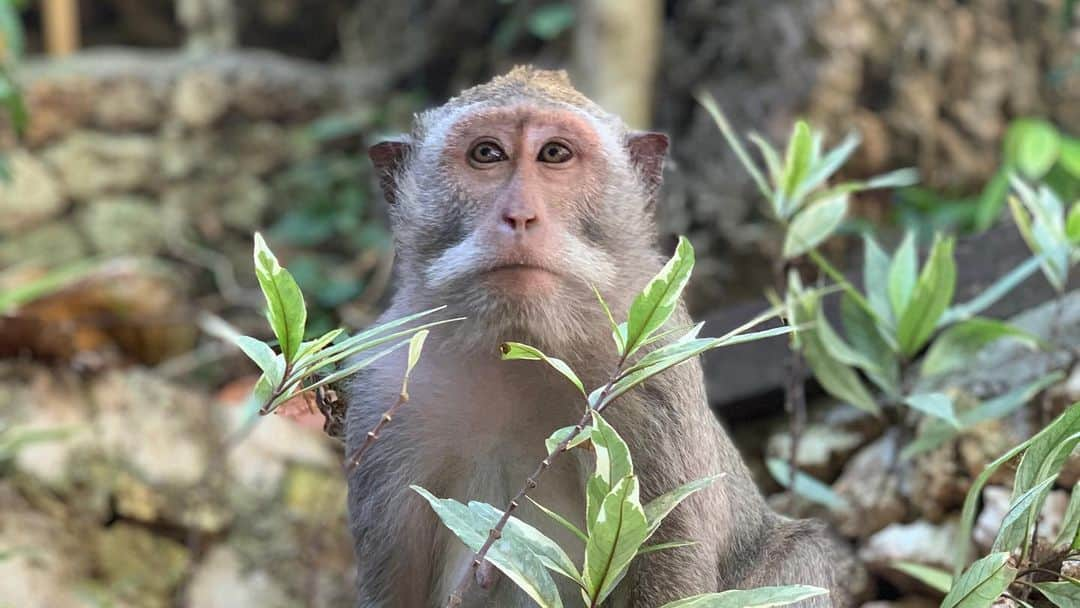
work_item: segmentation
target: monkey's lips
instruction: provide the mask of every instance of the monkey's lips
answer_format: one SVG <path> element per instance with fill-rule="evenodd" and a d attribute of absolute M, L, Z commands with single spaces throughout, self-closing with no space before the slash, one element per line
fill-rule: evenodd
<path fill-rule="evenodd" d="M 489 285 L 494 288 L 507 293 L 525 296 L 530 295 L 540 295 L 554 291 L 560 280 L 560 275 L 555 271 L 543 265 L 532 263 L 508 263 L 493 266 L 486 270 L 483 275 Z"/>

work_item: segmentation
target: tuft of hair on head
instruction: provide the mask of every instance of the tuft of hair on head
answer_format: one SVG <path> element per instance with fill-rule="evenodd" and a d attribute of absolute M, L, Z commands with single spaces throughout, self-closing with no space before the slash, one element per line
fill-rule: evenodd
<path fill-rule="evenodd" d="M 523 98 L 532 98 L 555 104 L 564 104 L 577 107 L 597 116 L 607 116 L 606 112 L 586 96 L 574 87 L 566 70 L 539 69 L 531 65 L 517 65 L 507 73 L 494 77 L 490 81 L 469 88 L 447 101 L 443 108 L 448 109 L 463 107 L 481 102 L 496 104 L 504 103 Z"/>

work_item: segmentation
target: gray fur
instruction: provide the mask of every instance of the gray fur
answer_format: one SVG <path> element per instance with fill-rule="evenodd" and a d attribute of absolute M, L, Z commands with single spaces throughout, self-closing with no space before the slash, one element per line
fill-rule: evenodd
<path fill-rule="evenodd" d="M 380 322 L 446 303 L 449 315 L 470 317 L 466 322 L 434 331 L 410 383 L 411 398 L 349 478 L 349 510 L 358 561 L 359 608 L 418 608 L 442 605 L 470 555 L 408 486 L 417 483 L 439 496 L 486 501 L 502 508 L 544 455 L 544 439 L 552 431 L 579 419 L 583 400 L 561 377 L 538 362 L 498 362 L 497 345 L 506 340 L 526 341 L 570 362 L 589 387 L 602 384 L 616 364 L 607 324 L 587 284 L 595 283 L 614 311 L 626 311 L 633 296 L 662 265 L 649 203 L 651 192 L 626 152 L 627 133 L 621 122 L 585 100 L 557 73 L 520 69 L 417 117 L 409 155 L 393 177 L 397 192 L 392 207 L 399 289 Z M 692 362 L 668 371 L 615 403 L 607 417 L 630 444 L 644 501 L 696 478 L 723 472 L 727 477 L 691 498 L 670 515 L 654 540 L 693 539 L 693 547 L 651 553 L 637 561 L 609 605 L 648 608 L 689 595 L 765 584 L 805 583 L 832 588 L 834 601 L 806 604 L 847 606 L 839 582 L 848 563 L 818 525 L 784 519 L 768 509 L 730 439 L 708 407 L 700 363 Z M 437 161 L 445 136 L 455 122 L 481 106 L 525 104 L 566 107 L 586 118 L 604 141 L 607 178 L 581 202 L 590 215 L 571 225 L 563 258 L 577 280 L 544 302 L 503 301 L 469 282 L 468 264 L 483 265 L 485 251 L 468 245 L 473 203 L 448 181 Z M 354 450 L 398 394 L 405 355 L 387 358 L 349 380 L 344 392 L 348 402 L 347 449 Z M 581 523 L 584 479 L 592 464 L 579 449 L 558 460 L 530 496 Z M 467 606 L 527 607 L 532 603 L 509 582 L 501 579 L 492 590 L 472 589 Z M 517 514 L 558 540 L 580 564 L 582 544 L 527 504 Z M 566 586 L 563 597 L 573 606 L 578 592 Z M 684 310 L 673 323 L 690 323 Z"/>

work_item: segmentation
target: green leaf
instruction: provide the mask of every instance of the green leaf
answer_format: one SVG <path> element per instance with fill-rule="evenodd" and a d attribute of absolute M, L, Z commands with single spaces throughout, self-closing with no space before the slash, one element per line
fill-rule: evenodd
<path fill-rule="evenodd" d="M 974 357 L 988 344 L 1004 339 L 1013 339 L 1032 349 L 1037 348 L 1043 343 L 1038 337 L 1013 325 L 999 320 L 977 317 L 954 325 L 943 332 L 933 343 L 922 362 L 921 373 L 928 376 L 942 374 L 970 364 Z"/>
<path fill-rule="evenodd" d="M 985 467 L 973 482 L 965 499 L 957 529 L 956 544 L 959 548 L 956 552 L 956 568 L 958 572 L 967 561 L 969 540 L 974 522 L 976 508 L 983 488 L 991 476 L 1004 464 L 1020 453 L 1038 444 L 1042 446 L 1026 467 L 1021 463 L 1021 469 L 1025 469 L 1024 476 L 1026 481 L 1022 481 L 1019 469 L 1014 484 L 1014 497 L 1036 485 L 1033 481 L 1037 472 L 1032 473 L 1026 472 L 1035 469 L 1041 469 L 1053 449 L 1051 445 L 1060 445 L 1062 439 L 1080 430 L 1080 402 L 1070 407 L 1061 415 L 1032 437 L 1014 447 Z M 1017 488 L 1023 488 L 1019 493 Z"/>
<path fill-rule="evenodd" d="M 849 503 L 826 484 L 800 471 L 795 471 L 795 483 L 791 490 L 797 494 L 811 501 L 838 511 L 845 511 L 851 508 Z M 783 487 L 788 488 L 791 480 L 791 469 L 787 462 L 778 458 L 770 458 L 766 460 L 766 465 L 773 478 Z"/>
<path fill-rule="evenodd" d="M 612 332 L 612 337 L 617 349 L 617 353 L 621 356 L 626 352 L 626 328 L 625 324 L 620 324 L 615 321 L 610 309 L 595 285 L 590 285 L 594 293 L 609 322 Z"/>
<path fill-rule="evenodd" d="M 660 543 L 652 545 L 643 545 L 638 551 L 637 556 L 639 556 L 654 552 L 697 545 L 698 543 L 690 541 L 669 541 L 671 542 Z"/>
<path fill-rule="evenodd" d="M 889 327 L 893 326 L 894 318 L 890 296 L 890 259 L 871 235 L 863 235 L 864 253 L 863 282 L 869 304 L 878 317 Z"/>
<path fill-rule="evenodd" d="M 495 541 L 486 555 L 488 561 L 543 608 L 558 608 L 562 606 L 557 587 L 540 558 L 509 535 L 505 533 L 502 538 Z M 459 502 L 451 499 L 440 499 L 421 487 L 413 485 L 409 486 L 428 502 L 445 526 L 473 551 L 478 551 L 486 541 L 491 524 L 483 514 L 473 511 Z"/>
<path fill-rule="evenodd" d="M 981 192 L 978 200 L 974 222 L 974 231 L 982 232 L 990 228 L 1000 215 L 1005 203 L 1009 188 L 1008 169 L 1002 166 L 991 178 Z"/>
<path fill-rule="evenodd" d="M 914 232 L 908 231 L 901 245 L 894 254 L 889 268 L 887 293 L 894 318 L 900 319 L 905 311 L 912 297 L 917 280 L 918 266 L 916 247 L 916 236 Z"/>
<path fill-rule="evenodd" d="M 1043 481 L 1012 500 L 1010 506 L 1003 519 L 1001 526 L 993 544 L 992 551 L 1011 552 L 1024 544 L 1029 534 L 1029 523 L 1039 512 L 1051 485 L 1055 482 L 1055 477 L 1049 477 Z"/>
<path fill-rule="evenodd" d="M 941 608 L 987 608 L 1005 591 L 1016 575 L 1016 571 L 1009 563 L 1009 553 L 993 553 L 975 562 L 966 572 L 956 579 L 951 589 L 941 603 Z"/>
<path fill-rule="evenodd" d="M 1077 482 L 1073 487 L 1070 493 L 1070 499 L 1063 520 L 1060 532 L 1056 540 L 1055 545 L 1070 545 L 1077 537 L 1080 532 L 1080 482 Z M 1075 545 L 1071 548 L 1075 549 Z"/>
<path fill-rule="evenodd" d="M 1074 608 L 1080 605 L 1080 584 L 1074 581 L 1059 581 L 1057 582 L 1042 582 L 1034 583 L 1034 585 L 1044 596 L 1048 600 L 1060 608 Z"/>
<path fill-rule="evenodd" d="M 1013 495 L 1014 499 L 1034 486 L 1048 476 L 1057 476 L 1072 450 L 1080 439 L 1076 438 L 1080 430 L 1080 402 L 1069 407 L 1063 414 L 1035 436 L 1037 438 L 1026 451 L 1016 472 Z"/>
<path fill-rule="evenodd" d="M 951 302 L 956 284 L 956 269 L 953 257 L 954 240 L 950 237 L 937 237 L 932 247 L 927 261 L 920 274 L 909 302 L 899 319 L 897 326 L 897 336 L 901 352 L 909 356 L 917 352 L 929 339 L 937 325 L 938 320 Z"/>
<path fill-rule="evenodd" d="M 816 246 L 833 234 L 843 220 L 847 211 L 848 195 L 841 194 L 834 197 L 817 202 L 797 214 L 794 219 L 788 227 L 783 248 L 783 255 L 785 259 L 790 259 L 803 254 Z"/>
<path fill-rule="evenodd" d="M 1040 268 L 1040 259 L 1032 257 L 1022 263 L 981 292 L 978 296 L 965 303 L 957 305 L 947 310 L 938 323 L 939 327 L 950 325 L 955 322 L 968 319 L 984 311 L 1010 292 Z"/>
<path fill-rule="evenodd" d="M 907 396 L 904 401 L 908 406 L 927 414 L 943 420 L 956 428 L 960 428 L 960 423 L 956 416 L 954 409 L 952 400 L 948 395 L 938 392 L 930 393 L 915 394 Z"/>
<path fill-rule="evenodd" d="M 579 584 L 581 576 L 571 559 L 558 544 L 535 528 L 516 517 L 511 517 L 503 530 L 503 537 L 515 544 L 522 546 L 538 558 L 549 569 Z M 489 504 L 471 500 L 467 506 L 470 512 L 480 517 L 488 530 L 492 529 L 504 515 L 503 511 Z"/>
<path fill-rule="evenodd" d="M 763 197 L 770 200 L 774 198 L 773 192 L 768 183 L 739 140 L 732 127 L 712 96 L 701 90 L 696 96 L 699 103 L 703 106 L 713 119 L 727 142 L 747 172 L 755 183 Z M 774 211 L 780 217 L 779 209 L 774 207 Z"/>
<path fill-rule="evenodd" d="M 593 422 L 590 432 L 590 438 L 596 454 L 595 461 L 595 471 L 588 481 L 586 487 L 586 520 L 587 530 L 591 533 L 604 499 L 620 479 L 633 475 L 633 465 L 628 446 L 614 429 L 596 412 L 592 414 Z"/>
<path fill-rule="evenodd" d="M 256 275 L 267 303 L 269 322 L 277 338 L 287 364 L 292 364 L 302 344 L 307 315 L 303 296 L 293 277 L 281 266 L 259 233 L 255 233 L 254 258 Z"/>
<path fill-rule="evenodd" d="M 817 381 L 832 395 L 859 408 L 876 415 L 880 413 L 880 409 L 874 399 L 853 369 L 834 358 L 825 347 L 817 331 L 802 332 L 802 352 Z M 816 316 L 818 304 L 814 301 L 806 301 L 795 308 L 798 313 L 796 319 L 797 324 L 802 325 Z"/>
<path fill-rule="evenodd" d="M 1058 157 L 1060 146 L 1060 136 L 1056 128 L 1047 121 L 1038 119 L 1017 119 L 1011 124 L 1005 136 L 1006 160 L 1012 163 L 1027 177 L 1034 180 L 1042 178 L 1054 164 Z"/>
<path fill-rule="evenodd" d="M 695 493 L 705 488 L 727 474 L 721 473 L 689 482 L 678 487 L 654 499 L 644 506 L 644 511 L 649 524 L 649 528 L 646 539 L 652 536 L 662 523 L 665 517 L 684 500 Z"/>
<path fill-rule="evenodd" d="M 559 524 L 572 533 L 584 542 L 587 542 L 588 537 L 583 531 L 567 519 L 556 512 L 542 505 L 530 497 L 526 495 L 526 497 L 535 507 L 554 521 Z"/>
<path fill-rule="evenodd" d="M 817 311 L 816 320 L 813 331 L 817 333 L 824 347 L 833 358 L 846 365 L 857 367 L 865 371 L 878 373 L 882 371 L 873 359 L 850 346 L 832 327 L 824 313 L 824 308 L 819 306 Z"/>
<path fill-rule="evenodd" d="M 708 593 L 678 600 L 665 604 L 660 608 L 769 608 L 779 606 L 785 606 L 811 598 L 829 594 L 826 589 L 804 585 L 790 585 L 786 586 L 759 587 L 747 590 L 731 590 L 718 593 Z"/>
<path fill-rule="evenodd" d="M 321 386 L 334 383 L 342 379 L 354 374 L 358 371 L 367 367 L 379 360 L 404 346 L 412 343 L 412 338 L 400 341 L 385 349 L 377 353 L 334 372 L 311 384 L 306 386 L 304 390 L 312 390 Z M 280 399 L 288 397 L 286 392 Z"/>
<path fill-rule="evenodd" d="M 947 594 L 952 586 L 952 577 L 949 573 L 936 568 L 913 562 L 902 562 L 892 562 L 891 567 L 912 577 L 943 594 Z"/>
<path fill-rule="evenodd" d="M 882 336 L 878 326 L 866 311 L 862 309 L 846 292 L 841 299 L 841 317 L 846 334 L 853 348 L 875 364 L 872 368 L 863 368 L 864 373 L 883 391 L 894 396 L 900 392 L 899 363 L 894 353 Z"/>
<path fill-rule="evenodd" d="M 777 151 L 769 142 L 764 139 L 757 133 L 752 132 L 747 135 L 748 139 L 758 147 L 764 160 L 772 181 L 777 184 L 781 182 L 784 168 Z"/>
<path fill-rule="evenodd" d="M 563 441 L 567 439 L 577 426 L 567 426 L 554 431 L 545 441 L 545 446 L 549 454 L 553 452 L 558 445 Z M 569 442 L 567 446 L 567 450 L 571 449 L 589 440 L 592 432 L 592 428 L 585 428 L 580 431 L 574 439 Z"/>
<path fill-rule="evenodd" d="M 589 533 L 589 538 L 586 546 L 583 579 L 586 591 L 594 606 L 602 604 L 614 589 L 647 537 L 648 525 L 645 513 L 640 503 L 637 478 L 631 475 L 619 480 L 604 498 L 597 515 L 596 521 Z"/>
<path fill-rule="evenodd" d="M 1066 220 L 1066 237 L 1075 245 L 1080 245 L 1080 200 L 1073 203 Z"/>
<path fill-rule="evenodd" d="M 278 356 L 268 345 L 257 339 L 247 336 L 238 336 L 234 338 L 234 343 L 267 375 L 269 380 L 276 386 L 283 380 L 285 368 L 284 359 Z"/>
<path fill-rule="evenodd" d="M 789 204 L 801 202 L 792 200 L 809 170 L 812 159 L 813 140 L 809 126 L 806 122 L 799 120 L 793 127 L 784 159 L 784 172 L 781 189 L 784 199 L 780 206 L 784 218 L 788 217 L 798 210 L 798 206 Z"/>
<path fill-rule="evenodd" d="M 794 201 L 801 201 L 803 197 L 825 182 L 830 177 L 839 170 L 850 157 L 860 142 L 860 136 L 856 133 L 850 133 L 843 141 L 810 167 L 805 177 L 801 182 L 793 197 Z"/>
<path fill-rule="evenodd" d="M 627 326 L 626 353 L 633 353 L 657 330 L 664 325 L 677 308 L 681 294 L 691 274 L 694 264 L 694 253 L 692 245 L 685 237 L 680 237 L 674 255 L 634 300 L 630 308 Z"/>
<path fill-rule="evenodd" d="M 344 332 L 344 329 L 339 328 L 330 331 L 319 337 L 309 341 L 304 342 L 298 352 L 296 358 L 298 364 L 307 357 L 318 353 Z"/>
<path fill-rule="evenodd" d="M 985 421 L 1003 418 L 1026 404 L 1044 389 L 1060 381 L 1065 375 L 1061 372 L 1054 372 L 1025 385 L 981 403 L 975 407 L 958 413 L 961 429 L 968 429 Z M 901 458 L 905 460 L 921 453 L 935 449 L 958 434 L 958 429 L 942 421 L 934 419 L 927 422 L 920 431 L 919 435 L 902 450 Z"/>
<path fill-rule="evenodd" d="M 1059 158 L 1059 162 L 1063 169 L 1071 175 L 1075 179 L 1080 180 L 1080 138 L 1076 138 L 1063 136 L 1060 143 Z"/>
<path fill-rule="evenodd" d="M 516 342 L 506 342 L 500 345 L 502 360 L 542 360 L 564 376 L 577 388 L 582 395 L 586 395 L 583 383 L 569 365 L 560 359 L 549 357 L 535 347 Z"/>
<path fill-rule="evenodd" d="M 919 179 L 919 174 L 917 170 L 913 168 L 902 168 L 883 174 L 874 177 L 866 181 L 862 189 L 872 189 L 899 188 L 912 186 L 918 183 Z"/>

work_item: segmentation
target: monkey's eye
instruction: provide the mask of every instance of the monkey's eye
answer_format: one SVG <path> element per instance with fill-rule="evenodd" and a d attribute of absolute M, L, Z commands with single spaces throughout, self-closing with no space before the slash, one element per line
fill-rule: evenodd
<path fill-rule="evenodd" d="M 474 144 L 468 154 L 470 160 L 476 163 L 485 164 L 494 163 L 507 160 L 507 155 L 499 145 L 492 141 L 483 140 Z"/>
<path fill-rule="evenodd" d="M 548 142 L 542 148 L 539 153 L 537 161 L 554 164 L 565 163 L 573 157 L 573 153 L 567 145 L 557 142 Z"/>

